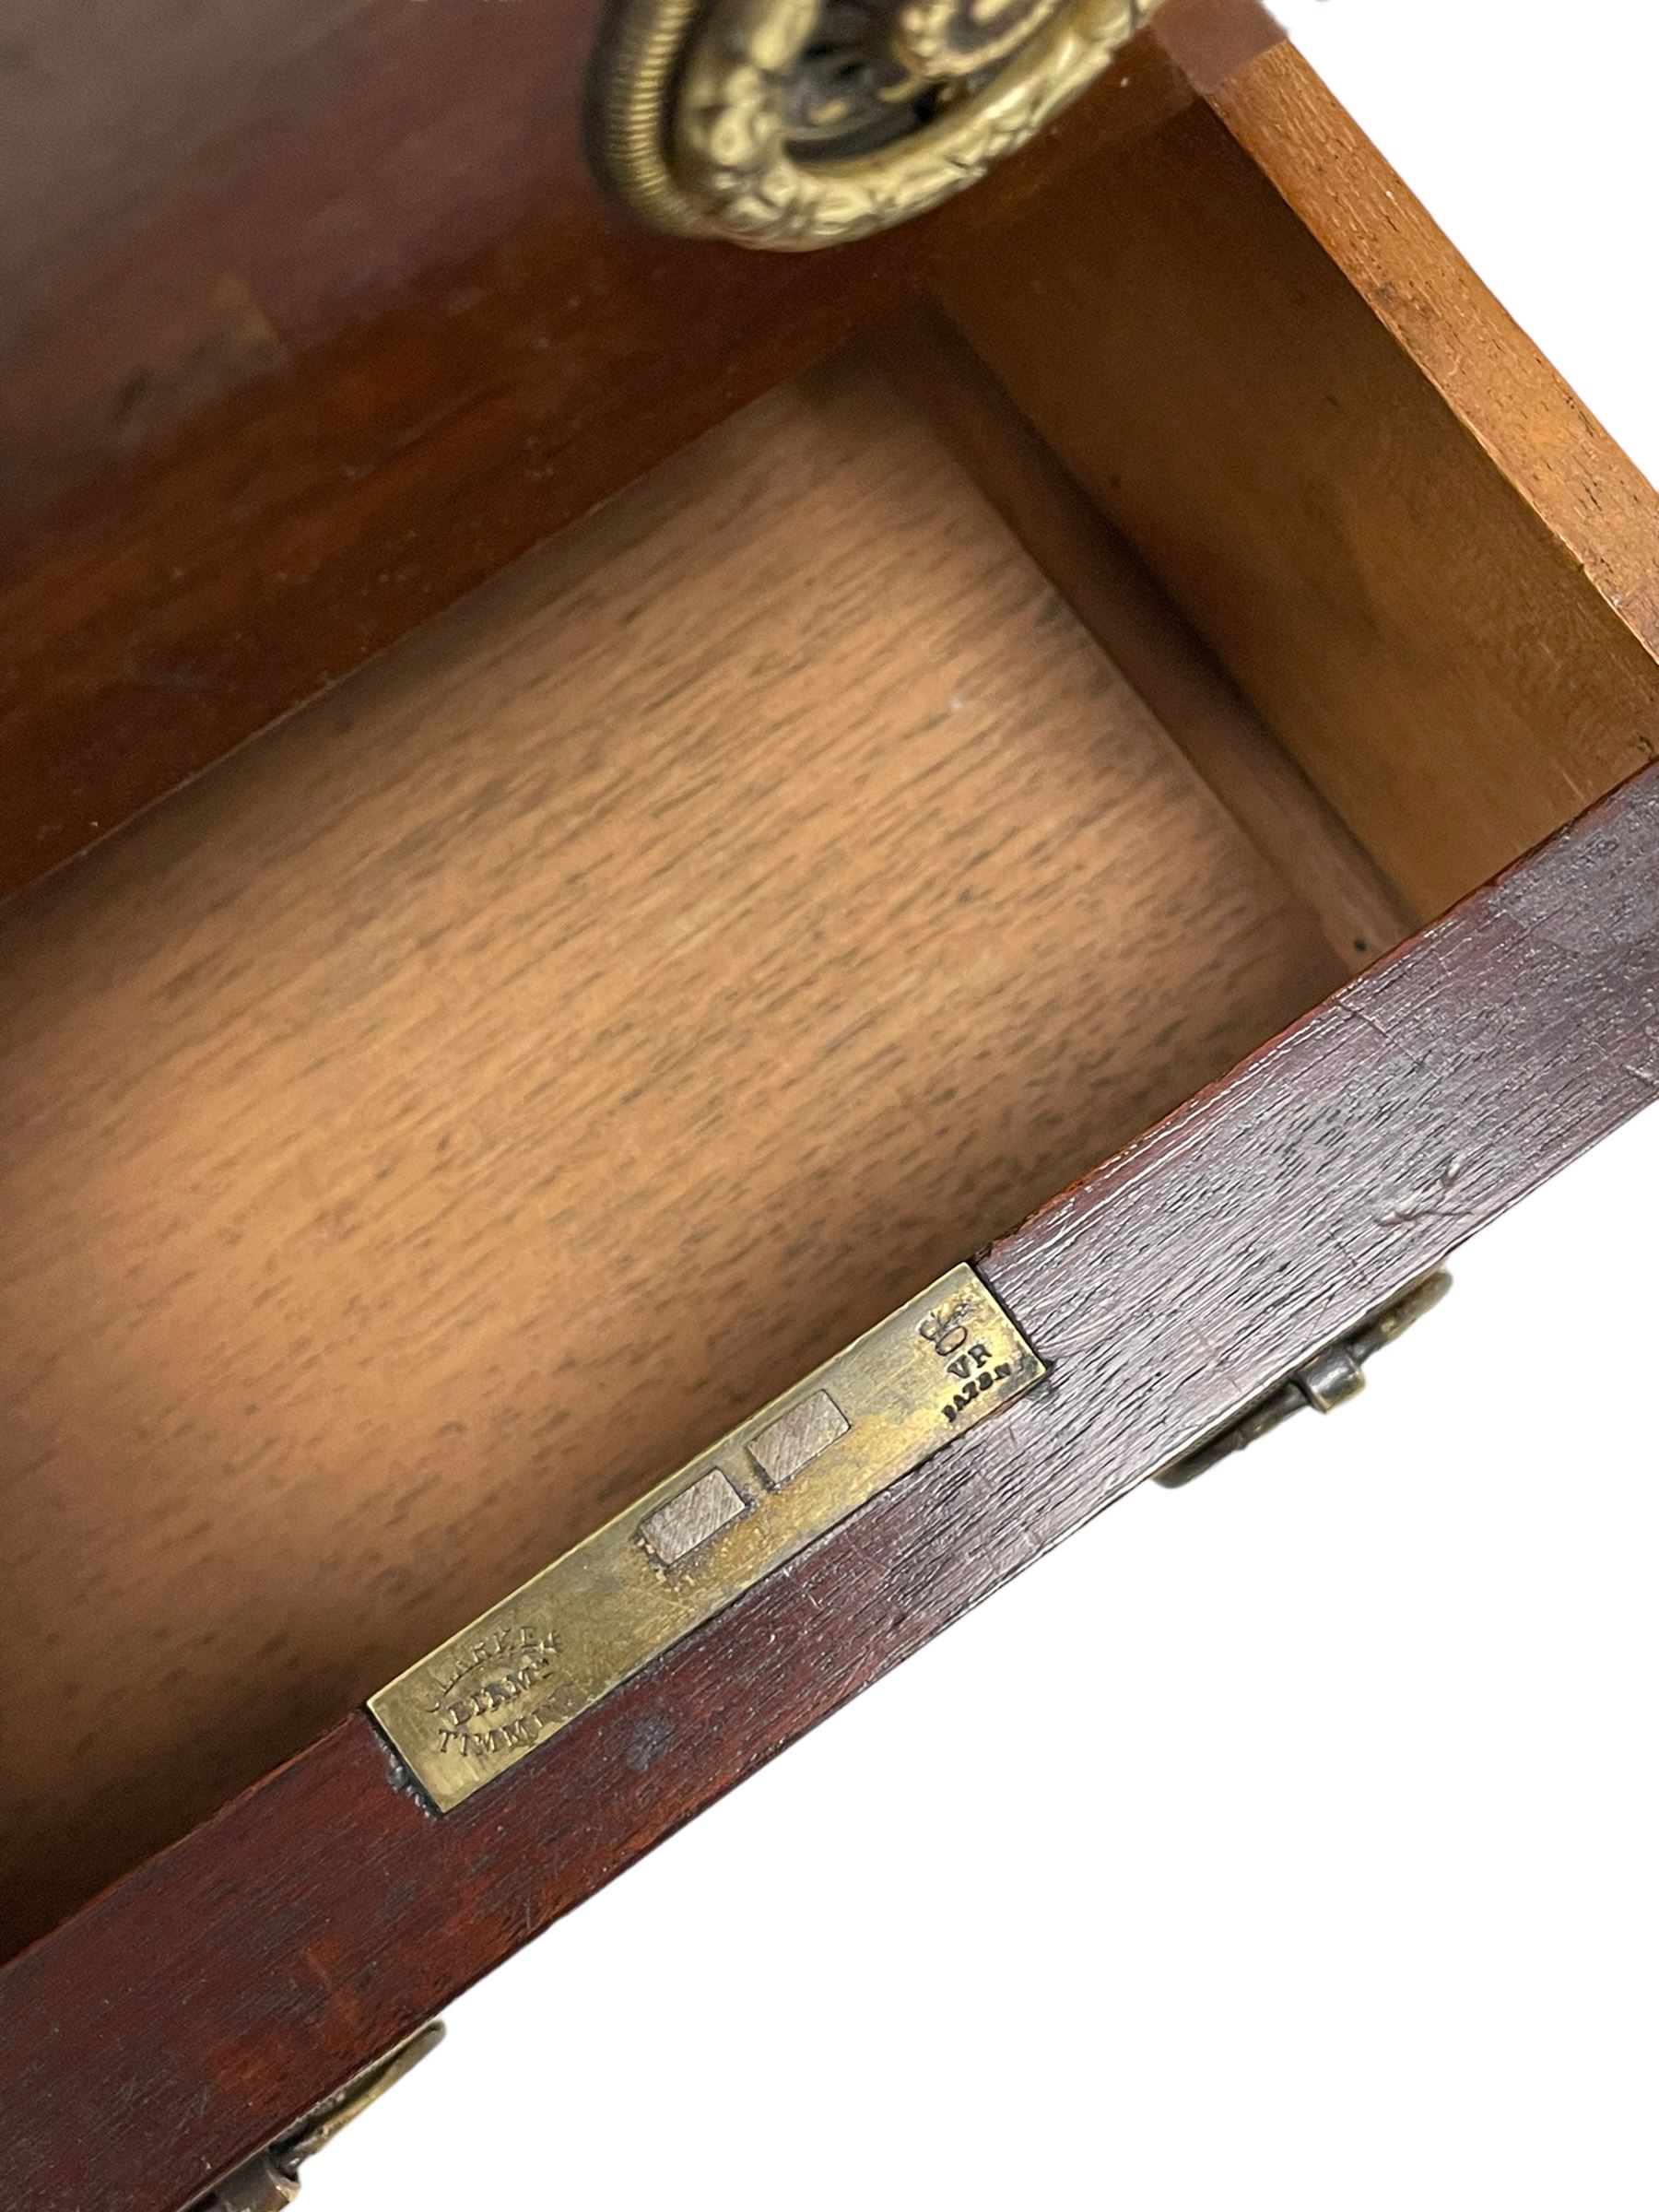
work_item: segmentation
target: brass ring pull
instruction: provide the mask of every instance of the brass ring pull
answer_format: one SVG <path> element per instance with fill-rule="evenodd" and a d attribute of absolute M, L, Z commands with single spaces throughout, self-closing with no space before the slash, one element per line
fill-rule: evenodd
<path fill-rule="evenodd" d="M 1160 0 L 625 0 L 604 94 L 605 159 L 632 207 L 657 229 L 771 250 L 803 251 L 864 237 L 920 214 L 969 185 L 1033 135 L 1100 74 Z"/>

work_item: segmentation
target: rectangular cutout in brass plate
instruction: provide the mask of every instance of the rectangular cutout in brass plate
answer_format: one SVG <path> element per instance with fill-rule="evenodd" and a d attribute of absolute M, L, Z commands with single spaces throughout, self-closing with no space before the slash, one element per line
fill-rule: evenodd
<path fill-rule="evenodd" d="M 368 1700 L 371 1712 L 437 1809 L 451 1810 L 882 1489 L 1041 1377 L 1046 1369 L 972 1268 L 960 1265 Z"/>

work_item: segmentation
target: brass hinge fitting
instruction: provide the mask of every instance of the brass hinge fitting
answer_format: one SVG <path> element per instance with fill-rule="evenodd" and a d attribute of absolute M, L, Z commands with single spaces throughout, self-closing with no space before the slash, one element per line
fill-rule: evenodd
<path fill-rule="evenodd" d="M 1349 1400 L 1364 1387 L 1363 1365 L 1441 1300 L 1453 1283 L 1451 1275 L 1441 1269 L 1423 1279 L 1388 1308 L 1351 1335 L 1328 1347 L 1220 1433 L 1153 1479 L 1167 1488 L 1184 1487 L 1220 1461 L 1251 1444 L 1307 1406 L 1325 1415 Z"/>
<path fill-rule="evenodd" d="M 421 2027 L 317 2107 L 277 2141 L 244 2163 L 193 2208 L 193 2212 L 277 2212 L 293 2202 L 300 2190 L 299 2167 L 433 2050 L 444 2034 L 443 2023 L 436 2019 Z"/>

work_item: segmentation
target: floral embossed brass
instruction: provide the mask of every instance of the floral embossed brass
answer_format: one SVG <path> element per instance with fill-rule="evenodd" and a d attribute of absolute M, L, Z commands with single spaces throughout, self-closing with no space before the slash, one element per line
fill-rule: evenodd
<path fill-rule="evenodd" d="M 964 188 L 1035 134 L 1098 76 L 1161 0 L 624 0 L 604 91 L 605 157 L 614 180 L 637 211 L 659 229 L 773 250 L 801 251 L 859 238 L 910 218 Z"/>

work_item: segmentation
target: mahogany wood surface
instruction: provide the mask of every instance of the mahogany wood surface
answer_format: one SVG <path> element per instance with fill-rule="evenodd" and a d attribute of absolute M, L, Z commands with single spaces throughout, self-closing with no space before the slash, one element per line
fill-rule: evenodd
<path fill-rule="evenodd" d="M 1649 771 L 1366 975 L 989 1253 L 985 1274 L 1053 1370 L 1040 1388 L 939 1453 L 455 1812 L 440 1819 L 409 1791 L 369 1720 L 359 1713 L 0 1971 L 0 2076 L 8 2085 L 6 2187 L 19 2212 L 169 2212 L 760 1762 L 1140 1479 L 1181 1454 L 1659 1092 L 1659 771 Z"/>
<path fill-rule="evenodd" d="M 869 365 L 843 359 L 772 395 L 1 916 L 0 1441 L 11 1533 L 0 1575 L 0 1679 L 25 1679 L 49 1652 L 62 1760 L 0 1764 L 0 1956 L 202 1818 L 684 1460 L 1317 1001 L 1342 977 L 1310 912 L 1218 804 L 917 415 Z"/>
<path fill-rule="evenodd" d="M 1189 615 L 1273 731 L 1416 909 L 1435 913 L 1651 759 L 1659 715 L 1653 547 L 1659 540 L 1659 498 L 1522 335 L 1296 52 L 1283 44 L 1255 58 L 1197 103 L 994 238 L 939 287 L 946 305 L 1025 413 Z"/>
<path fill-rule="evenodd" d="M 926 267 L 1029 203 L 1089 150 L 1150 125 L 1278 32 L 1253 0 L 1180 0 L 1042 141 L 935 216 L 880 239 L 817 254 L 780 255 L 647 234 L 615 206 L 588 165 L 582 123 L 601 0 L 253 0 L 189 10 L 158 0 L 92 11 L 21 0 L 0 43 L 0 509 L 1 891 L 32 878 L 171 787 L 889 305 Z"/>

